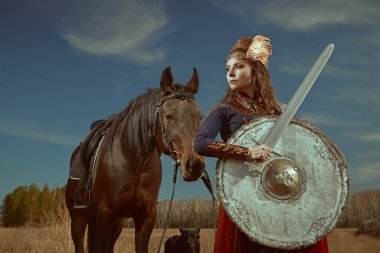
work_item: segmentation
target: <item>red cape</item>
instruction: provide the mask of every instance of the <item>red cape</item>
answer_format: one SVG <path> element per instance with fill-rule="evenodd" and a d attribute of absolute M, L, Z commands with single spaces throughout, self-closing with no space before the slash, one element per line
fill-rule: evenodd
<path fill-rule="evenodd" d="M 214 253 L 247 253 L 247 241 L 248 243 L 247 237 L 238 230 L 228 216 L 221 205 L 219 207 L 218 223 L 216 236 L 215 241 L 214 249 Z M 329 253 L 328 246 L 327 237 L 326 237 L 320 241 L 316 244 L 312 246 L 303 249 L 287 251 L 285 252 L 294 253 Z"/>

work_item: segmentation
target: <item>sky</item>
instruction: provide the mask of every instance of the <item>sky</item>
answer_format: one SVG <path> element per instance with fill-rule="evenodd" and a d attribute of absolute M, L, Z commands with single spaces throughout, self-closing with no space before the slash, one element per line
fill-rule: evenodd
<path fill-rule="evenodd" d="M 227 85 L 225 74 L 225 57 L 239 37 L 253 37 L 259 33 L 271 39 L 273 54 L 269 60 L 269 67 L 275 92 L 280 102 L 287 103 L 322 50 L 330 43 L 336 45 L 333 54 L 296 115 L 315 124 L 337 145 L 346 158 L 351 192 L 380 188 L 380 76 L 380 2 L 376 0 L 312 0 L 306 1 L 242 0 L 147 1 L 111 0 L 105 1 L 4 0 L 0 0 L 0 200 L 18 186 L 36 183 L 42 187 L 46 182 L 50 187 L 65 185 L 68 177 L 70 157 L 74 149 L 86 134 L 92 121 L 122 111 L 130 100 L 152 88 L 158 88 L 162 70 L 167 66 L 171 66 L 175 82 L 185 83 L 191 78 L 193 66 L 197 68 L 200 79 L 200 89 L 195 98 L 204 116 L 224 95 Z M 211 199 L 209 193 L 200 181 L 189 183 L 178 178 L 175 195 L 175 199 L 189 199 L 195 197 Z M 168 157 L 162 156 L 164 171 L 159 200 L 169 199 L 172 189 L 172 177 L 173 165 Z M 206 158 L 206 166 L 211 178 L 215 176 L 215 158 Z"/>

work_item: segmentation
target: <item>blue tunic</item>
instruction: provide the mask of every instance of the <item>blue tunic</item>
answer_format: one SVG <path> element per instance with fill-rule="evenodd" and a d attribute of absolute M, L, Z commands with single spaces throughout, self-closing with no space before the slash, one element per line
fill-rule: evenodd
<path fill-rule="evenodd" d="M 253 119 L 252 115 L 241 113 L 235 109 L 227 105 L 220 105 L 210 112 L 202 124 L 196 137 L 194 143 L 194 147 L 195 151 L 201 155 L 205 156 L 223 158 L 233 158 L 241 160 L 246 159 L 245 155 L 239 155 L 239 151 L 243 151 L 247 149 L 246 148 L 233 145 L 224 144 L 216 141 L 216 136 L 220 133 L 223 142 L 227 142 L 230 137 L 243 125 Z M 211 144 L 219 144 L 219 150 L 215 150 Z M 231 153 L 231 149 L 236 151 L 235 156 Z M 227 152 L 224 148 L 229 147 L 231 148 Z"/>

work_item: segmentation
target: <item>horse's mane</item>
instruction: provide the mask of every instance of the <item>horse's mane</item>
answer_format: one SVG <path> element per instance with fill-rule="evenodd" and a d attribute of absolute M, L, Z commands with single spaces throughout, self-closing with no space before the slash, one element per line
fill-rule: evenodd
<path fill-rule="evenodd" d="M 151 151 L 156 145 L 155 139 L 153 131 L 156 118 L 156 106 L 159 104 L 161 96 L 161 89 L 158 88 L 154 89 L 150 89 L 144 94 L 137 97 L 130 102 L 125 109 L 113 117 L 113 123 L 110 129 L 112 135 L 114 135 L 118 126 L 123 123 L 123 126 L 120 143 L 121 142 L 123 152 L 128 150 L 137 154 L 142 157 L 150 153 Z M 172 93 L 183 92 L 188 92 L 185 85 L 175 84 L 172 88 Z"/>
<path fill-rule="evenodd" d="M 122 132 L 120 141 L 123 151 L 128 150 L 131 152 L 135 152 L 138 154 L 146 154 L 154 144 L 153 142 L 154 138 L 152 134 L 152 129 L 155 123 L 155 108 L 159 102 L 161 93 L 160 89 L 149 89 L 146 93 L 141 95 L 130 101 L 126 108 L 124 110 L 113 116 L 113 123 L 110 129 L 112 137 L 111 139 L 114 140 L 114 136 L 119 125 L 122 125 Z"/>

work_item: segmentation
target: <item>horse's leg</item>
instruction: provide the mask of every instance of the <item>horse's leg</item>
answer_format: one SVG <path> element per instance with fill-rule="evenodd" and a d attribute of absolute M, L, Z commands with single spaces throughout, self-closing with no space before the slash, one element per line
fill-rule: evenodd
<path fill-rule="evenodd" d="M 94 253 L 96 252 L 95 247 L 96 239 L 95 241 L 96 233 L 96 217 L 92 218 L 91 218 L 88 223 L 87 238 L 88 253 Z"/>
<path fill-rule="evenodd" d="M 75 249 L 75 253 L 84 253 L 84 235 L 87 223 L 87 218 L 81 217 L 83 216 L 76 216 L 78 217 L 73 216 L 71 222 L 71 235 L 74 243 Z"/>
<path fill-rule="evenodd" d="M 99 208 L 96 220 L 96 253 L 113 253 L 115 243 L 119 236 L 121 232 L 122 228 L 122 218 L 116 218 L 109 214 L 112 212 L 107 208 Z"/>
<path fill-rule="evenodd" d="M 134 217 L 135 229 L 135 241 L 136 253 L 148 253 L 148 249 L 150 237 L 152 233 L 154 227 L 156 215 L 157 205 L 156 201 L 155 203 L 151 205 L 151 207 L 146 210 L 145 214 L 137 216 Z"/>
<path fill-rule="evenodd" d="M 68 208 L 71 220 L 71 234 L 74 244 L 75 249 L 75 253 L 84 253 L 84 235 L 88 220 L 88 215 L 86 210 L 74 209 L 76 194 L 77 190 L 79 186 L 79 180 L 76 180 L 69 178 L 67 182 L 65 197 L 67 208 Z"/>
<path fill-rule="evenodd" d="M 115 224 L 113 230 L 111 237 L 111 241 L 110 242 L 113 250 L 115 244 L 121 233 L 122 232 L 123 220 L 124 219 L 121 218 L 117 219 Z"/>

